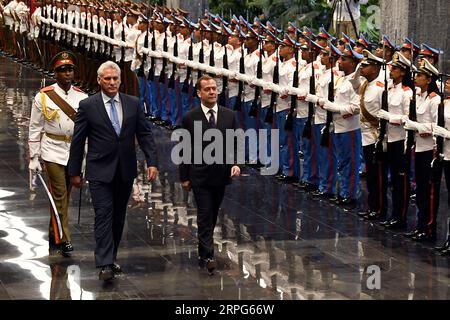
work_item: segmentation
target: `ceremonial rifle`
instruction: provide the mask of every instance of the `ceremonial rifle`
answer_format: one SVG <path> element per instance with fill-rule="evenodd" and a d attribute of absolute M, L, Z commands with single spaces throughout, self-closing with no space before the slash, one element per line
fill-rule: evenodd
<path fill-rule="evenodd" d="M 276 110 L 277 103 L 278 93 L 272 90 L 271 94 L 271 98 L 269 108 L 266 114 L 266 116 L 264 120 L 266 123 L 272 124 L 273 122 L 273 117 Z M 273 83 L 275 84 L 279 84 L 279 54 L 278 45 L 276 48 L 276 64 L 274 68 L 273 75 Z"/>
<path fill-rule="evenodd" d="M 326 124 L 324 128 L 322 130 L 321 140 L 320 145 L 323 147 L 328 147 L 330 146 L 329 141 L 331 132 L 331 125 L 333 118 L 332 112 L 328 111 L 327 110 L 326 117 Z M 330 102 L 334 102 L 334 74 L 333 67 L 334 63 L 333 58 L 331 47 L 330 48 L 329 61 L 331 78 L 330 82 L 328 85 L 328 99 Z"/>
<path fill-rule="evenodd" d="M 383 153 L 386 151 L 384 140 L 385 140 L 386 132 L 387 120 L 383 119 L 380 119 L 379 124 L 379 135 L 377 140 L 375 144 L 375 159 L 379 159 L 377 160 L 381 162 Z M 387 70 L 386 55 L 385 50 L 386 48 L 385 39 L 383 39 L 383 60 L 384 82 L 384 90 L 382 94 L 382 102 L 381 109 L 388 112 L 388 91 Z"/>
<path fill-rule="evenodd" d="M 308 117 L 303 130 L 302 137 L 307 139 L 311 139 L 312 131 L 312 124 L 314 113 L 314 103 L 312 102 L 308 102 Z M 312 39 L 309 50 L 309 51 L 311 62 L 311 74 L 309 84 L 310 85 L 309 92 L 310 94 L 315 95 L 316 91 L 315 84 L 315 75 L 314 60 L 314 56 L 312 46 Z"/>
<path fill-rule="evenodd" d="M 255 91 L 255 95 L 248 115 L 251 117 L 255 117 L 257 116 L 258 106 L 260 104 L 261 98 L 261 92 L 262 88 L 260 86 L 256 86 Z M 261 38 L 258 35 L 258 44 L 259 56 L 259 60 L 257 66 L 257 75 L 256 75 L 258 79 L 262 79 L 262 59 L 263 55 L 262 42 Z"/>

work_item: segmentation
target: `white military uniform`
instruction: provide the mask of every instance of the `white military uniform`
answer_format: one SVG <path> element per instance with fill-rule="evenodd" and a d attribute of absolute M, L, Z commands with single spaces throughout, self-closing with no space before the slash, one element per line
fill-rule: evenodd
<path fill-rule="evenodd" d="M 22 33 L 29 31 L 28 28 L 28 17 L 30 9 L 27 6 L 24 2 L 20 1 L 14 10 L 15 10 L 16 14 L 20 20 L 20 23 L 19 32 Z"/>
<path fill-rule="evenodd" d="M 296 69 L 296 62 L 294 56 L 290 59 L 282 62 L 279 66 L 279 86 L 282 88 L 287 88 L 293 86 L 293 81 L 294 73 Z M 276 112 L 284 111 L 290 108 L 290 104 L 291 100 L 290 96 L 286 94 L 280 94 L 277 99 L 277 103 Z"/>
<path fill-rule="evenodd" d="M 444 105 L 444 110 L 445 128 L 448 130 L 447 135 L 450 135 L 450 97 L 445 100 Z M 450 139 L 444 139 L 444 160 L 449 161 L 450 161 Z"/>
<path fill-rule="evenodd" d="M 263 58 L 262 65 L 262 70 L 263 80 L 268 82 L 272 82 L 273 80 L 274 69 L 275 69 L 277 61 L 277 52 L 276 50 L 273 54 L 268 57 Z M 263 88 L 263 91 L 261 95 L 261 108 L 265 108 L 269 106 L 270 105 L 271 97 L 271 92 L 269 89 Z"/>
<path fill-rule="evenodd" d="M 424 93 L 418 94 L 416 100 L 416 104 L 417 122 L 424 125 L 422 130 L 418 131 L 415 135 L 416 139 L 416 144 L 415 151 L 420 152 L 429 151 L 434 149 L 435 141 L 434 137 L 432 135 L 432 127 L 437 121 L 438 106 L 439 106 L 441 100 L 440 96 L 435 93 L 429 95 L 425 91 Z"/>
<path fill-rule="evenodd" d="M 364 104 L 365 108 L 369 114 L 376 118 L 378 113 L 381 108 L 382 102 L 382 96 L 384 89 L 384 82 L 379 81 L 379 77 L 367 83 L 364 95 Z M 374 144 L 378 141 L 379 133 L 378 126 L 374 127 L 370 122 L 365 119 L 364 115 L 361 111 L 361 126 L 362 142 L 362 146 L 366 146 Z M 363 85 L 364 86 L 366 85 L 367 79 Z"/>
<path fill-rule="evenodd" d="M 239 72 L 239 65 L 242 51 L 241 47 L 234 49 L 231 45 L 227 44 L 228 64 L 228 68 L 230 71 Z M 234 79 L 229 79 L 228 87 L 229 91 L 229 98 L 234 97 L 238 95 L 239 82 Z"/>
<path fill-rule="evenodd" d="M 4 7 L 4 17 L 5 25 L 9 27 L 11 29 L 9 30 L 14 30 L 14 21 L 13 14 L 15 14 L 11 11 L 14 11 L 18 4 L 19 3 L 15 0 L 14 0 L 10 2 Z"/>
<path fill-rule="evenodd" d="M 214 42 L 212 46 L 214 51 L 214 67 L 217 68 L 223 68 L 223 63 L 224 51 L 225 51 L 221 44 L 218 42 Z M 215 81 L 216 79 L 217 89 L 217 93 L 221 93 L 223 89 L 223 83 L 222 76 L 220 75 L 214 75 Z"/>
<path fill-rule="evenodd" d="M 299 66 L 299 83 L 298 88 L 303 89 L 305 93 L 305 97 L 309 92 L 311 76 L 312 76 L 312 70 L 311 63 L 307 63 L 309 64 Z M 309 103 L 305 101 L 297 101 L 297 118 L 308 118 Z M 315 79 L 317 84 L 319 75 L 321 74 L 320 66 L 317 62 L 313 62 L 313 67 L 315 71 Z"/>
<path fill-rule="evenodd" d="M 177 34 L 178 40 L 178 57 L 179 59 L 188 60 L 189 49 L 191 44 L 191 40 L 190 38 L 184 39 L 183 35 L 181 34 Z M 177 67 L 177 72 L 179 79 L 180 83 L 184 82 L 187 76 L 187 69 L 186 65 L 182 64 L 178 64 Z"/>
<path fill-rule="evenodd" d="M 329 84 L 331 80 L 331 73 L 330 69 L 325 70 L 320 74 L 316 83 L 316 96 L 323 99 L 328 99 L 329 89 Z M 314 124 L 319 125 L 317 124 L 322 124 L 326 123 L 327 111 L 320 107 L 319 108 L 316 103 L 314 120 Z M 334 67 L 332 72 L 334 73 L 334 87 L 336 87 L 337 80 L 343 75 L 338 69 Z"/>
<path fill-rule="evenodd" d="M 251 53 L 248 54 L 244 57 L 245 75 L 250 76 L 256 76 L 257 72 L 257 65 L 259 61 L 260 54 L 261 54 L 259 49 L 257 49 Z M 256 87 L 253 85 L 245 84 L 244 91 L 244 102 L 252 101 L 255 97 L 255 93 Z"/>
<path fill-rule="evenodd" d="M 122 33 L 124 26 L 123 27 L 123 22 L 119 22 L 116 20 L 114 20 L 113 23 L 114 35 L 114 39 L 118 41 L 122 41 Z M 119 46 L 114 46 L 113 49 L 113 53 L 116 61 L 120 61 L 122 57 L 122 48 Z M 150 47 L 150 43 L 149 41 L 149 45 Z"/>
<path fill-rule="evenodd" d="M 79 102 L 89 96 L 73 85 L 67 93 L 56 84 L 43 89 L 36 96 L 32 108 L 29 129 L 29 142 L 30 158 L 40 156 L 43 160 L 66 166 L 68 161 L 69 155 L 70 143 L 74 128 L 74 123 L 43 91 L 53 88 L 56 93 L 68 103 L 73 109 L 78 110 Z M 48 133 L 52 135 L 63 136 L 67 137 L 67 141 L 55 140 L 44 133 Z"/>
<path fill-rule="evenodd" d="M 203 39 L 203 54 L 204 52 L 203 59 L 203 64 L 205 64 L 209 65 L 209 59 L 211 47 L 208 39 Z M 202 46 L 202 42 L 198 42 L 194 44 L 193 51 L 193 60 L 198 63 L 200 63 L 200 53 Z M 193 83 L 195 84 L 198 79 L 198 73 L 196 69 L 192 74 L 193 78 Z"/>
<path fill-rule="evenodd" d="M 409 112 L 409 107 L 413 93 L 410 88 L 400 83 L 396 85 L 392 84 L 389 89 L 388 95 L 389 115 L 389 122 L 387 126 L 387 135 L 389 143 L 404 140 L 406 137 L 406 132 L 402 125 L 402 117 L 408 116 Z"/>
<path fill-rule="evenodd" d="M 134 57 L 134 53 L 135 49 L 136 41 L 141 31 L 137 29 L 138 27 L 138 23 L 137 23 L 130 28 L 126 26 L 125 29 L 126 36 L 126 40 L 127 44 L 130 47 L 125 49 L 125 56 L 124 60 L 125 62 L 132 61 Z"/>

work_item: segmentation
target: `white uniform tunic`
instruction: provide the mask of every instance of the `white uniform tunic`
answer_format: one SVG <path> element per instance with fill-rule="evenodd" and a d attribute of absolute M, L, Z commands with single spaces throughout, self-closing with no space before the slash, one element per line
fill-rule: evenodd
<path fill-rule="evenodd" d="M 273 82 L 273 76 L 277 61 L 277 54 L 276 50 L 273 54 L 268 57 L 263 58 L 262 66 L 262 70 L 263 80 L 269 82 Z M 263 88 L 263 91 L 261 97 L 261 107 L 264 108 L 268 107 L 270 105 L 271 97 L 271 92 L 269 89 Z"/>
<path fill-rule="evenodd" d="M 445 128 L 449 131 L 448 134 L 450 134 L 450 97 L 448 97 L 444 102 L 444 112 L 445 124 Z M 445 139 L 444 142 L 444 159 L 448 161 L 450 161 L 450 139 Z"/>
<path fill-rule="evenodd" d="M 250 76 L 255 76 L 256 78 L 257 72 L 257 65 L 259 61 L 260 57 L 260 53 L 261 54 L 259 50 L 256 50 L 251 53 L 248 54 L 244 57 L 245 75 Z M 253 85 L 246 83 L 244 87 L 244 102 L 252 101 L 255 97 L 255 91 L 256 87 Z"/>
<path fill-rule="evenodd" d="M 388 96 L 389 114 L 396 117 L 398 119 L 403 116 L 408 116 L 409 112 L 409 107 L 411 100 L 413 92 L 410 88 L 399 83 L 399 84 L 390 86 Z M 387 134 L 389 143 L 399 141 L 406 139 L 406 132 L 402 125 L 401 126 L 401 121 L 396 121 L 392 122 L 390 121 L 387 126 Z"/>
<path fill-rule="evenodd" d="M 339 79 L 336 90 L 335 96 L 335 100 L 334 104 L 339 107 L 341 111 L 338 113 L 333 113 L 334 133 L 343 133 L 352 131 L 360 129 L 360 98 L 359 94 L 355 92 L 350 81 L 355 73 L 353 73 Z"/>
<path fill-rule="evenodd" d="M 384 89 L 384 83 L 380 81 L 377 77 L 376 79 L 368 83 L 365 91 L 364 98 L 364 104 L 365 108 L 369 114 L 375 118 L 377 118 L 377 115 L 381 108 L 382 102 L 382 96 Z M 362 146 L 366 146 L 374 144 L 378 141 L 379 134 L 378 126 L 374 127 L 370 122 L 364 120 L 364 115 L 361 111 L 361 122 Z M 365 85 L 367 80 L 362 84 Z"/>
<path fill-rule="evenodd" d="M 416 132 L 415 136 L 416 138 L 416 145 L 415 152 L 423 152 L 433 150 L 435 144 L 435 140 L 432 134 L 432 125 L 437 123 L 437 119 L 438 107 L 441 100 L 440 96 L 435 93 L 429 94 L 425 92 L 422 94 L 418 94 L 416 100 L 416 104 L 417 122 L 424 124 L 427 130 L 420 132 Z"/>
<path fill-rule="evenodd" d="M 228 63 L 228 69 L 231 71 L 235 72 L 239 72 L 239 65 L 242 52 L 242 48 L 240 47 L 236 49 L 234 49 L 231 45 L 227 45 Z M 238 95 L 239 82 L 235 79 L 229 79 L 228 85 L 229 93 L 229 98 L 234 97 Z"/>
<path fill-rule="evenodd" d="M 296 62 L 294 57 L 286 61 L 285 61 L 279 65 L 280 69 L 279 70 L 279 86 L 282 88 L 287 88 L 293 85 L 293 81 L 294 73 L 296 69 Z M 280 94 L 277 99 L 277 103 L 276 112 L 284 111 L 290 108 L 291 96 L 287 94 Z"/>
<path fill-rule="evenodd" d="M 310 82 L 312 74 L 312 68 L 311 63 L 304 65 L 299 67 L 299 83 L 298 88 L 304 90 L 305 94 L 309 93 L 310 89 Z M 308 118 L 309 103 L 302 100 L 297 102 L 297 118 Z M 321 75 L 320 65 L 315 62 L 314 61 L 313 65 L 315 76 L 316 86 L 320 73 Z"/>
<path fill-rule="evenodd" d="M 49 137 L 45 134 L 41 135 L 43 131 L 54 135 L 70 137 L 73 135 L 74 123 L 46 94 L 40 92 L 35 97 L 31 113 L 29 129 L 29 143 L 30 157 L 39 156 L 44 160 L 66 166 L 69 156 L 70 142 L 56 140 Z M 89 96 L 76 87 L 72 86 L 67 93 L 55 83 L 53 86 L 55 92 L 69 104 L 73 109 L 77 110 L 79 106 L 79 102 Z M 43 104 L 43 95 L 45 99 L 45 104 Z M 50 119 L 46 118 L 50 115 Z"/>
<path fill-rule="evenodd" d="M 331 73 L 330 69 L 325 70 L 320 74 L 318 79 L 316 83 L 316 95 L 320 98 L 324 99 L 328 99 L 329 89 L 329 84 L 331 80 Z M 327 111 L 324 109 L 317 106 L 315 109 L 314 124 L 322 124 L 326 123 Z M 334 86 L 335 88 L 338 81 L 342 74 L 337 68 L 333 68 L 334 80 Z"/>

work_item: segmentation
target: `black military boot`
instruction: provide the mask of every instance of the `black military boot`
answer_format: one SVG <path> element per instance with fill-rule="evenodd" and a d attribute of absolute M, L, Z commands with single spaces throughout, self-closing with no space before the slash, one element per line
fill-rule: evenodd
<path fill-rule="evenodd" d="M 68 241 L 61 244 L 61 254 L 65 257 L 69 257 L 71 256 L 70 251 L 71 253 L 74 249 L 72 243 L 69 241 Z"/>

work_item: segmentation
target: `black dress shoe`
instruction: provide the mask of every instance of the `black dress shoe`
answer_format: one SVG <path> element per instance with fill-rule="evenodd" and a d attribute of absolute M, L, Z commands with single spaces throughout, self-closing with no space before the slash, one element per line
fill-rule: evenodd
<path fill-rule="evenodd" d="M 365 220 L 372 221 L 380 219 L 380 215 L 379 213 L 375 211 L 371 211 L 368 215 L 363 218 L 367 219 Z"/>
<path fill-rule="evenodd" d="M 305 190 L 306 190 L 307 186 L 307 183 L 304 181 L 299 181 L 298 186 L 300 189 Z"/>
<path fill-rule="evenodd" d="M 420 232 L 410 238 L 414 241 L 420 242 L 430 240 L 428 241 L 432 241 L 435 240 L 436 236 L 434 234 L 425 232 Z"/>
<path fill-rule="evenodd" d="M 208 258 L 210 259 L 206 259 L 206 268 L 208 272 L 209 275 L 213 275 L 215 270 L 217 267 L 217 263 L 215 259 L 213 258 Z"/>
<path fill-rule="evenodd" d="M 368 210 L 361 211 L 357 213 L 358 216 L 364 218 L 368 216 L 372 211 L 370 209 L 366 209 Z"/>
<path fill-rule="evenodd" d="M 412 238 L 411 237 L 415 236 L 421 232 L 417 229 L 415 229 L 409 232 L 404 233 L 404 236 L 408 237 Z"/>
<path fill-rule="evenodd" d="M 110 266 L 112 270 L 115 274 L 120 273 L 122 273 L 122 269 L 120 265 L 116 263 L 111 264 Z"/>
<path fill-rule="evenodd" d="M 63 251 L 70 252 L 74 250 L 72 243 L 69 241 L 66 242 L 61 245 Z"/>
<path fill-rule="evenodd" d="M 442 256 L 450 256 L 450 246 L 449 248 L 439 251 L 439 254 Z"/>
<path fill-rule="evenodd" d="M 434 249 L 438 251 L 447 250 L 450 248 L 450 239 L 449 239 L 441 246 L 435 247 Z"/>
<path fill-rule="evenodd" d="M 332 204 L 338 204 L 341 200 L 342 198 L 339 196 L 335 196 L 331 198 L 330 201 Z"/>
<path fill-rule="evenodd" d="M 114 273 L 110 265 L 101 268 L 101 270 L 99 274 L 99 280 L 108 281 L 108 280 L 112 280 L 114 277 Z"/>
<path fill-rule="evenodd" d="M 391 219 L 385 219 L 387 220 L 383 220 L 379 222 L 379 225 L 383 226 L 383 227 L 389 224 L 391 224 L 389 223 L 393 220 Z"/>
<path fill-rule="evenodd" d="M 405 223 L 401 221 L 396 219 L 392 219 L 389 223 L 385 225 L 385 228 L 389 229 L 398 230 L 403 229 L 407 226 L 406 225 Z"/>
<path fill-rule="evenodd" d="M 356 205 L 356 200 L 352 198 L 342 198 L 338 203 L 338 205 L 347 206 L 352 206 Z"/>
<path fill-rule="evenodd" d="M 335 194 L 325 192 L 323 191 L 319 191 L 319 189 L 316 190 L 311 192 L 311 195 L 315 198 L 329 199 L 333 197 L 334 195 Z"/>
<path fill-rule="evenodd" d="M 278 180 L 285 183 L 293 183 L 298 182 L 298 178 L 294 176 L 284 176 Z"/>

